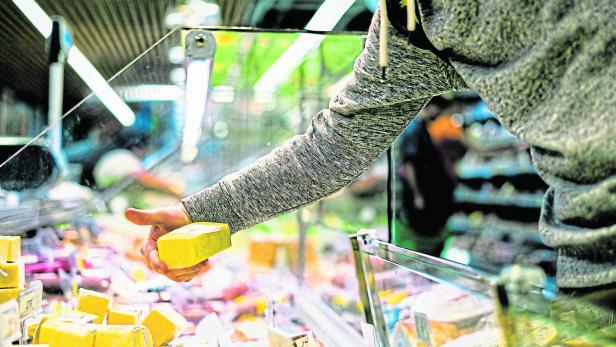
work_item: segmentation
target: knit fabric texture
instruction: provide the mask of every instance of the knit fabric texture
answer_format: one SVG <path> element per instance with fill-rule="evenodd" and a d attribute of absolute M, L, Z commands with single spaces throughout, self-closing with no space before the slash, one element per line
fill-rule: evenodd
<path fill-rule="evenodd" d="M 304 134 L 293 138 L 253 164 L 183 201 L 193 221 L 225 222 L 237 231 L 316 201 L 337 191 L 355 179 L 387 148 L 432 96 L 452 90 L 472 89 L 478 92 L 503 125 L 515 135 L 530 144 L 533 161 L 540 175 L 550 186 L 545 196 L 539 227 L 545 244 L 559 249 L 557 283 L 565 287 L 584 287 L 616 282 L 616 19 L 616 7 L 609 1 L 586 1 L 418 0 L 420 19 L 427 37 L 437 49 L 447 52 L 448 63 L 431 52 L 408 44 L 406 35 L 389 27 L 388 65 L 386 79 L 382 80 L 378 60 L 380 11 L 373 18 L 364 50 L 356 61 L 353 77 L 342 91 L 330 101 L 329 107 L 317 114 Z"/>

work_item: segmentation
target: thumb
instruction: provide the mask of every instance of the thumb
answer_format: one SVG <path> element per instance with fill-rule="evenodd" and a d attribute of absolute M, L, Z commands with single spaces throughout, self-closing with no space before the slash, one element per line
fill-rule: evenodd
<path fill-rule="evenodd" d="M 162 219 L 159 212 L 156 210 L 141 210 L 132 208 L 126 209 L 125 215 L 126 219 L 135 224 L 140 225 L 155 225 L 160 224 Z"/>

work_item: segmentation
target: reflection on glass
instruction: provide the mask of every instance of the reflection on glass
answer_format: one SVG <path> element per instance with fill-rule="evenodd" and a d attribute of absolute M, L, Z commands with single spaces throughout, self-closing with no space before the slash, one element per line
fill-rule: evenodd
<path fill-rule="evenodd" d="M 3 183 L 0 200 L 3 212 L 0 221 L 0 230 L 28 228 L 77 213 L 97 211 L 102 207 L 118 211 L 127 206 L 148 207 L 171 201 L 204 188 L 226 175 L 252 162 L 288 138 L 304 131 L 310 118 L 319 110 L 327 106 L 332 87 L 351 72 L 354 60 L 363 47 L 362 37 L 352 35 L 329 35 L 323 37 L 320 45 L 306 53 L 292 73 L 273 90 L 265 94 L 255 91 L 255 84 L 288 49 L 298 37 L 298 33 L 247 33 L 224 31 L 211 32 L 217 44 L 209 84 L 205 75 L 192 70 L 200 64 L 192 64 L 185 47 L 190 30 L 175 29 L 107 82 L 135 116 L 133 124 L 122 123 L 96 95 L 90 95 L 64 116 L 62 123 L 62 150 L 68 162 L 67 174 L 50 180 L 53 160 L 36 159 L 30 149 L 15 154 L 23 144 L 30 143 L 26 148 L 45 147 L 48 130 L 29 142 L 36 133 L 27 129 L 20 132 L 27 136 L 16 142 L 5 143 L 11 134 L 2 133 L 0 172 L 4 183 L 13 182 L 12 186 Z M 15 186 L 21 180 L 38 180 L 37 188 L 16 192 Z M 192 144 L 192 152 L 183 156 L 190 161 L 182 165 L 181 147 L 188 139 Z M 34 167 L 38 170 L 31 169 L 35 177 L 20 176 L 19 167 Z M 198 94 L 209 92 L 209 97 L 198 98 L 187 94 L 192 91 Z M 28 122 L 27 128 L 37 128 L 37 122 Z M 12 130 L 16 126 L 11 123 L 2 127 Z M 189 88 L 191 81 L 203 88 Z M 99 205 L 106 200 L 107 206 Z"/>

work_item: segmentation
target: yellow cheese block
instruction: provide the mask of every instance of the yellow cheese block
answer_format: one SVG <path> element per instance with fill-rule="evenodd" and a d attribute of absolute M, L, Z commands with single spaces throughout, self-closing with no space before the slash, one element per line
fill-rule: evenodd
<path fill-rule="evenodd" d="M 107 324 L 114 325 L 133 325 L 138 324 L 139 316 L 138 312 L 133 310 L 129 310 L 115 309 L 111 308 L 108 312 L 107 320 Z"/>
<path fill-rule="evenodd" d="M 108 310 L 111 300 L 109 297 L 104 294 L 90 290 L 80 289 L 79 292 L 77 305 L 76 309 L 79 311 L 94 314 L 98 316 L 94 323 L 102 323 Z"/>
<path fill-rule="evenodd" d="M 24 273 L 23 268 L 23 264 L 19 263 L 5 263 L 0 265 L 0 270 L 4 273 L 0 273 L 0 289 L 5 288 L 12 288 L 23 287 L 23 279 Z"/>
<path fill-rule="evenodd" d="M 182 333 L 185 328 L 187 323 L 184 317 L 167 305 L 163 305 L 154 309 L 143 319 L 142 323 L 150 332 L 153 339 L 154 347 L 159 347 L 172 340 L 177 336 Z"/>
<path fill-rule="evenodd" d="M 95 331 L 90 325 L 84 324 L 62 323 L 56 326 L 55 332 L 52 336 L 48 347 L 94 347 Z"/>
<path fill-rule="evenodd" d="M 227 224 L 215 223 L 192 223 L 168 233 L 159 238 L 157 242 L 160 259 L 171 269 L 184 268 L 193 266 L 207 259 L 211 256 L 231 246 L 230 230 Z"/>
<path fill-rule="evenodd" d="M 55 334 L 59 325 L 66 324 L 68 323 L 59 321 L 55 319 L 49 318 L 43 318 L 39 324 L 38 330 L 35 334 L 33 341 L 36 345 L 37 343 L 42 344 L 49 344 L 52 338 Z"/>
<path fill-rule="evenodd" d="M 16 262 L 20 259 L 21 253 L 21 241 L 19 236 L 0 236 L 0 263 L 5 262 Z"/>
<path fill-rule="evenodd" d="M 86 324 L 91 323 L 95 323 L 99 320 L 99 316 L 96 314 L 85 312 L 78 311 L 68 311 L 63 313 L 58 317 L 54 319 L 56 319 L 63 322 L 72 323 Z"/>
<path fill-rule="evenodd" d="M 148 329 L 141 325 L 100 325 L 96 327 L 96 337 L 94 347 L 152 347 L 153 344 L 152 337 Z"/>
<path fill-rule="evenodd" d="M 0 289 L 0 303 L 3 303 L 9 300 L 13 299 L 17 299 L 22 289 L 20 288 L 3 288 L 5 289 Z"/>

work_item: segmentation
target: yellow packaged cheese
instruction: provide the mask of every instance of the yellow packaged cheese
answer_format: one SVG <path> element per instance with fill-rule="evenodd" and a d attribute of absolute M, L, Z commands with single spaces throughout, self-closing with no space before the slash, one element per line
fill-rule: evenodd
<path fill-rule="evenodd" d="M 21 255 L 21 244 L 19 236 L 0 236 L 0 263 L 5 262 L 17 262 Z"/>
<path fill-rule="evenodd" d="M 159 238 L 157 242 L 160 259 L 171 269 L 184 268 L 193 266 L 200 263 L 215 254 L 231 246 L 230 230 L 227 224 L 217 223 L 192 223 L 168 233 Z"/>
<path fill-rule="evenodd" d="M 0 273 L 0 289 L 9 288 L 19 288 L 23 287 L 23 279 L 24 273 L 23 268 L 23 264 L 19 263 L 5 263 L 0 265 L 0 271 L 3 273 Z"/>
<path fill-rule="evenodd" d="M 133 325 L 138 324 L 139 317 L 139 313 L 134 310 L 126 310 L 110 308 L 108 312 L 107 320 L 107 324 L 114 325 Z"/>
<path fill-rule="evenodd" d="M 0 289 L 0 303 L 2 303 L 12 299 L 17 299 L 22 289 L 20 288 L 2 288 L 4 289 Z"/>
<path fill-rule="evenodd" d="M 96 314 L 84 312 L 74 310 L 70 311 L 64 312 L 56 319 L 60 321 L 71 323 L 78 323 L 82 324 L 95 323 L 99 320 L 99 316 Z"/>
<path fill-rule="evenodd" d="M 169 342 L 182 333 L 186 326 L 187 322 L 184 317 L 167 305 L 163 305 L 154 309 L 143 319 L 142 323 L 151 333 L 153 341 L 155 347 L 159 347 Z"/>
<path fill-rule="evenodd" d="M 153 344 L 152 337 L 148 329 L 141 325 L 98 325 L 96 328 L 96 337 L 94 347 L 151 347 Z"/>
<path fill-rule="evenodd" d="M 61 323 L 57 325 L 49 343 L 49 347 L 93 347 L 95 339 L 95 330 L 90 325 L 86 324 L 65 323 Z"/>
<path fill-rule="evenodd" d="M 54 336 L 59 325 L 64 324 L 68 324 L 55 319 L 46 317 L 42 319 L 34 336 L 33 341 L 36 344 L 49 344 L 53 336 Z"/>
<path fill-rule="evenodd" d="M 99 317 L 93 323 L 102 323 L 108 310 L 111 300 L 107 295 L 97 292 L 89 290 L 81 289 L 80 288 L 78 298 L 76 310 L 79 311 L 94 314 Z"/>

